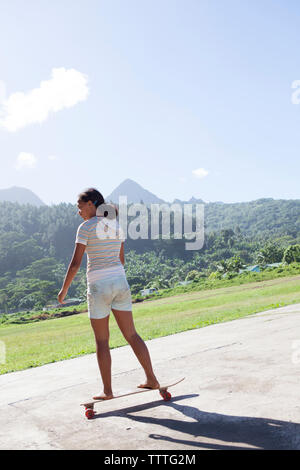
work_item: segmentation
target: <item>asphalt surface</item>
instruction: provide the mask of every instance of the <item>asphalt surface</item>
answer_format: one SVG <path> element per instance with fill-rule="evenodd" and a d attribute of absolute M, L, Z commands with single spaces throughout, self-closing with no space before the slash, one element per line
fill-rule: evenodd
<path fill-rule="evenodd" d="M 171 389 L 172 401 L 164 403 L 157 390 L 100 403 L 95 407 L 96 415 L 92 420 L 85 419 L 84 410 L 80 405 L 102 390 L 95 354 L 0 376 L 0 449 L 98 449 L 121 450 L 132 449 L 151 450 L 252 449 L 300 449 L 300 409 L 299 396 L 300 344 L 300 303 L 232 321 L 153 340 L 147 342 L 156 374 L 162 384 L 186 376 L 184 381 Z M 145 377 L 129 346 L 112 350 L 114 392 L 135 388 Z"/>

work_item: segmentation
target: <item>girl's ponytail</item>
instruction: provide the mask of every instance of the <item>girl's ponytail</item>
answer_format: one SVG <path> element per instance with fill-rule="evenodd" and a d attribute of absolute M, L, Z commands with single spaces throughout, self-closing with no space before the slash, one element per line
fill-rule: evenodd
<path fill-rule="evenodd" d="M 115 219 L 118 215 L 118 210 L 117 206 L 113 204 L 109 204 L 105 203 L 104 197 L 97 189 L 93 188 L 89 188 L 84 191 L 78 195 L 78 199 L 88 203 L 89 199 L 95 206 L 97 210 L 97 215 L 107 217 L 110 219 Z M 102 204 L 105 206 L 101 209 Z M 109 210 L 106 210 L 106 206 L 107 208 Z"/>

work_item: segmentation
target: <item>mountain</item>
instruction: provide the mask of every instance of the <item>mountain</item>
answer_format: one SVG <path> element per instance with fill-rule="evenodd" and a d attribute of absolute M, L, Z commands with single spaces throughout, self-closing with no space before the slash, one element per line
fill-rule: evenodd
<path fill-rule="evenodd" d="M 172 204 L 177 203 L 177 204 L 192 203 L 204 203 L 203 199 L 196 199 L 194 196 L 187 201 L 183 201 L 178 199 L 174 199 L 173 203 L 168 202 L 163 200 L 144 188 L 140 185 L 131 179 L 125 179 L 120 185 L 115 188 L 113 192 L 104 199 L 108 202 L 118 203 L 119 196 L 127 195 L 127 203 L 138 203 L 142 200 L 144 204 L 148 205 L 152 203 L 162 204 L 163 203 Z"/>
<path fill-rule="evenodd" d="M 6 189 L 0 189 L 0 202 L 5 201 L 16 202 L 20 204 L 30 204 L 36 206 L 45 206 L 46 204 L 35 194 L 30 190 L 26 188 L 14 186 Z"/>
<path fill-rule="evenodd" d="M 174 199 L 172 204 L 184 204 L 188 203 L 191 204 L 200 203 L 205 204 L 205 201 L 201 200 L 203 199 L 198 199 L 193 197 L 191 198 L 187 201 L 183 201 L 178 199 Z"/>
<path fill-rule="evenodd" d="M 127 196 L 127 203 L 140 203 L 142 200 L 144 204 L 158 203 L 156 204 L 164 203 L 165 201 L 157 197 L 156 195 L 145 189 L 140 185 L 134 181 L 130 179 L 125 179 L 121 184 L 114 189 L 112 193 L 105 198 L 106 202 L 112 202 L 118 204 L 119 202 L 119 196 Z"/>

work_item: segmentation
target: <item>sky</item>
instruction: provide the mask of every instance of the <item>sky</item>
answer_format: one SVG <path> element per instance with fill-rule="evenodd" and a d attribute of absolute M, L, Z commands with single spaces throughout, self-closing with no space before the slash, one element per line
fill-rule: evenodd
<path fill-rule="evenodd" d="M 171 202 L 176 198 L 186 201 L 195 196 L 206 201 L 243 202 L 261 198 L 300 199 L 299 175 L 300 171 L 299 144 L 300 116 L 300 3 L 296 0 L 53 0 L 0 0 L 0 190 L 16 185 L 30 189 L 49 205 L 64 202 L 76 203 L 77 195 L 86 188 L 95 187 L 106 197 L 125 179 L 130 178 L 166 201 Z"/>

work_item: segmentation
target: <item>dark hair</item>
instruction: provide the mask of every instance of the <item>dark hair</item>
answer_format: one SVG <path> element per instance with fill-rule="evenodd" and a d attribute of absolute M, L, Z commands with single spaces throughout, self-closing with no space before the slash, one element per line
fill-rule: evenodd
<path fill-rule="evenodd" d="M 90 201 L 95 205 L 96 209 L 102 204 L 106 204 L 102 194 L 96 189 L 94 188 L 88 188 L 82 192 L 78 195 L 78 199 L 81 201 L 86 202 Z M 108 211 L 104 209 L 104 217 L 108 217 Z M 113 205 L 114 208 L 116 212 L 116 216 L 118 215 L 118 211 L 116 206 Z"/>
<path fill-rule="evenodd" d="M 94 188 L 89 188 L 85 190 L 78 195 L 78 199 L 84 202 L 88 202 L 89 200 L 95 204 L 96 208 L 101 204 L 105 202 L 103 197 L 101 193 L 97 190 Z"/>

